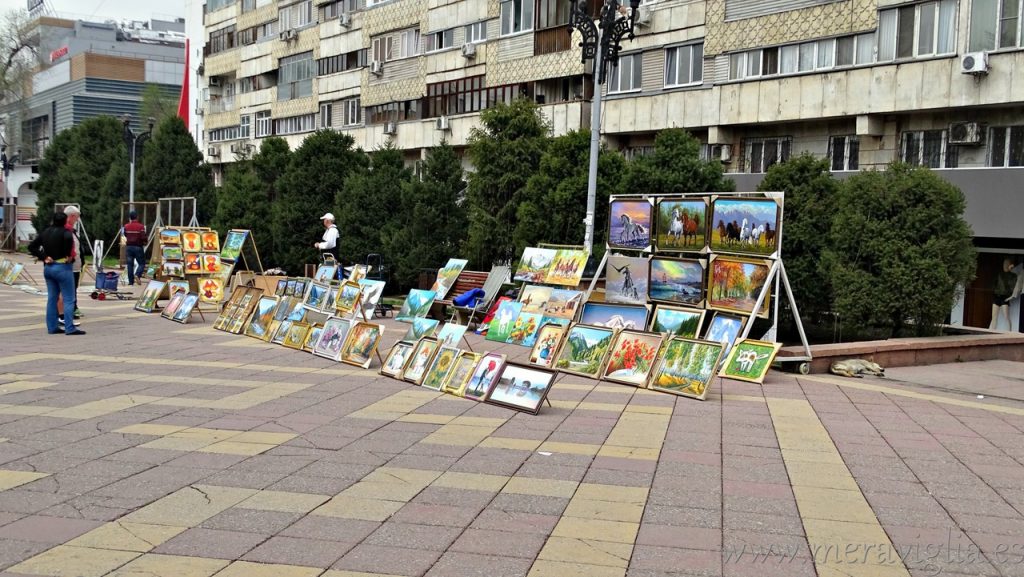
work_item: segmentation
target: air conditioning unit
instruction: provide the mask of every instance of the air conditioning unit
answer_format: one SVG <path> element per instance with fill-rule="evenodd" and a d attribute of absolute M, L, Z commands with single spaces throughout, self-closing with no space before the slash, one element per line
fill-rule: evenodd
<path fill-rule="evenodd" d="M 725 145 L 720 145 L 720 148 L 718 156 L 721 162 L 730 162 L 732 159 L 732 146 L 728 144 L 723 144 Z"/>
<path fill-rule="evenodd" d="M 475 58 L 476 54 L 476 45 L 472 43 L 467 43 L 462 46 L 462 56 L 470 59 Z"/>
<path fill-rule="evenodd" d="M 297 31 L 293 29 L 289 29 L 291 30 L 286 31 L 286 39 L 289 40 L 297 39 L 298 35 Z"/>
<path fill-rule="evenodd" d="M 450 128 L 449 124 L 449 120 L 447 116 L 441 116 L 436 119 L 436 129 L 442 131 L 448 131 Z"/>
<path fill-rule="evenodd" d="M 208 85 L 211 87 L 220 87 L 221 85 L 221 78 L 218 76 L 211 76 L 208 80 Z"/>
<path fill-rule="evenodd" d="M 243 152 L 243 146 L 239 144 L 231 144 L 230 147 L 230 152 L 234 154 L 238 154 Z"/>
<path fill-rule="evenodd" d="M 279 32 L 279 39 L 282 41 L 287 41 L 290 37 L 290 30 L 283 30 Z"/>
<path fill-rule="evenodd" d="M 974 75 L 976 76 L 987 75 L 989 71 L 988 57 L 987 52 L 973 52 L 964 54 L 960 61 L 961 67 L 961 73 Z"/>
<path fill-rule="evenodd" d="M 982 143 L 984 131 L 982 125 L 977 122 L 957 122 L 951 124 L 949 128 L 949 143 L 955 145 L 978 145 Z"/>
<path fill-rule="evenodd" d="M 649 25 L 651 21 L 652 16 L 652 12 L 650 6 L 641 6 L 637 8 L 636 19 L 636 24 L 644 26 Z"/>
<path fill-rule="evenodd" d="M 371 73 L 377 76 L 381 76 L 384 70 L 383 63 L 384 62 L 375 60 L 371 62 L 370 69 Z"/>
<path fill-rule="evenodd" d="M 395 135 L 397 132 L 397 126 L 395 122 L 387 122 L 384 127 L 384 134 L 389 135 Z"/>
<path fill-rule="evenodd" d="M 204 114 L 204 109 L 200 108 L 196 108 L 194 112 L 196 116 L 203 116 Z"/>
<path fill-rule="evenodd" d="M 219 157 L 220 155 L 220 149 L 217 147 L 209 147 L 207 151 L 207 155 L 211 157 Z"/>
<path fill-rule="evenodd" d="M 352 19 L 351 14 L 347 13 L 342 13 L 339 18 L 340 25 L 347 28 L 351 27 L 352 23 Z"/>

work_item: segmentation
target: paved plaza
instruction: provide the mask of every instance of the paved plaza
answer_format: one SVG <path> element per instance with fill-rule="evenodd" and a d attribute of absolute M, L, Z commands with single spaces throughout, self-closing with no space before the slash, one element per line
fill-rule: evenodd
<path fill-rule="evenodd" d="M 211 328 L 213 316 L 185 325 L 133 311 L 131 301 L 94 301 L 82 294 L 84 338 L 45 334 L 43 297 L 0 285 L 0 575 L 102 577 L 368 577 L 377 576 L 482 577 L 665 577 L 677 575 L 782 577 L 1024 575 L 1024 364 L 995 361 L 889 371 L 885 379 L 770 373 L 765 386 L 716 380 L 706 402 L 568 376 L 556 383 L 540 416 L 528 415 L 427 390 L 354 367 Z M 529 351 L 485 342 L 470 335 L 474 350 L 497 349 L 520 361 Z M 387 318 L 383 353 L 406 328 Z"/>

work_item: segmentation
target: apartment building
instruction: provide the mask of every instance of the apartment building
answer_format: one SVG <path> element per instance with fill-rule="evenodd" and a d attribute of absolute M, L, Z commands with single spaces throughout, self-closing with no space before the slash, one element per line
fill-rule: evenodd
<path fill-rule="evenodd" d="M 842 176 L 899 160 L 933 168 L 968 193 L 968 215 L 981 255 L 978 278 L 952 315 L 952 322 L 988 326 L 992 279 L 1004 255 L 1024 254 L 1024 231 L 1018 189 L 1024 163 L 1024 69 L 1023 0 L 648 0 L 641 5 L 636 39 L 623 42 L 623 52 L 606 85 L 601 131 L 607 143 L 629 155 L 649 153 L 657 130 L 684 126 L 704 142 L 706 156 L 722 161 L 741 189 L 753 189 L 770 166 L 804 150 L 830 159 L 833 170 Z M 207 0 L 205 18 L 204 148 L 211 164 L 226 163 L 264 136 L 281 135 L 295 147 L 311 131 L 326 127 L 351 133 L 359 145 L 370 150 L 391 138 L 413 160 L 443 139 L 463 147 L 483 108 L 521 96 L 536 99 L 557 133 L 588 126 L 592 78 L 580 58 L 579 35 L 568 33 L 569 0 Z M 593 0 L 588 6 L 595 14 L 601 2 Z"/>

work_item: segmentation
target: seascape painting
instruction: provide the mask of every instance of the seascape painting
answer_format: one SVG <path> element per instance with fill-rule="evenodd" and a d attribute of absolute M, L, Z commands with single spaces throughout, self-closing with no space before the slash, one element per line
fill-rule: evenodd
<path fill-rule="evenodd" d="M 733 198 L 719 197 L 713 201 L 711 223 L 712 229 L 710 243 L 713 252 L 732 252 L 757 255 L 770 255 L 776 252 L 777 245 L 776 240 L 779 218 L 779 206 L 774 200 L 765 198 Z"/>
<path fill-rule="evenodd" d="M 694 259 L 675 259 L 656 257 L 651 260 L 650 271 L 650 285 L 649 292 L 651 300 L 698 307 L 704 304 L 705 270 L 703 261 Z"/>
<path fill-rule="evenodd" d="M 707 244 L 706 234 L 707 228 L 707 199 L 660 199 L 657 205 L 657 220 L 655 246 L 659 252 L 698 252 L 703 251 Z"/>
<path fill-rule="evenodd" d="M 497 383 L 493 388 L 487 398 L 487 402 L 537 414 L 554 380 L 555 373 L 551 371 L 507 363 Z"/>
<path fill-rule="evenodd" d="M 609 209 L 609 226 L 607 242 L 609 248 L 618 248 L 638 250 L 647 250 L 651 244 L 651 235 L 653 227 L 653 208 L 648 200 L 612 200 Z"/>

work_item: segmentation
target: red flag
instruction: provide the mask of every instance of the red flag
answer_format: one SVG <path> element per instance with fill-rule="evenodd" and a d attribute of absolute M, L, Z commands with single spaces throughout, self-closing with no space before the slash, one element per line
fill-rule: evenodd
<path fill-rule="evenodd" d="M 179 102 L 177 115 L 182 119 L 187 127 L 189 123 L 189 41 L 186 37 L 184 71 Z"/>

